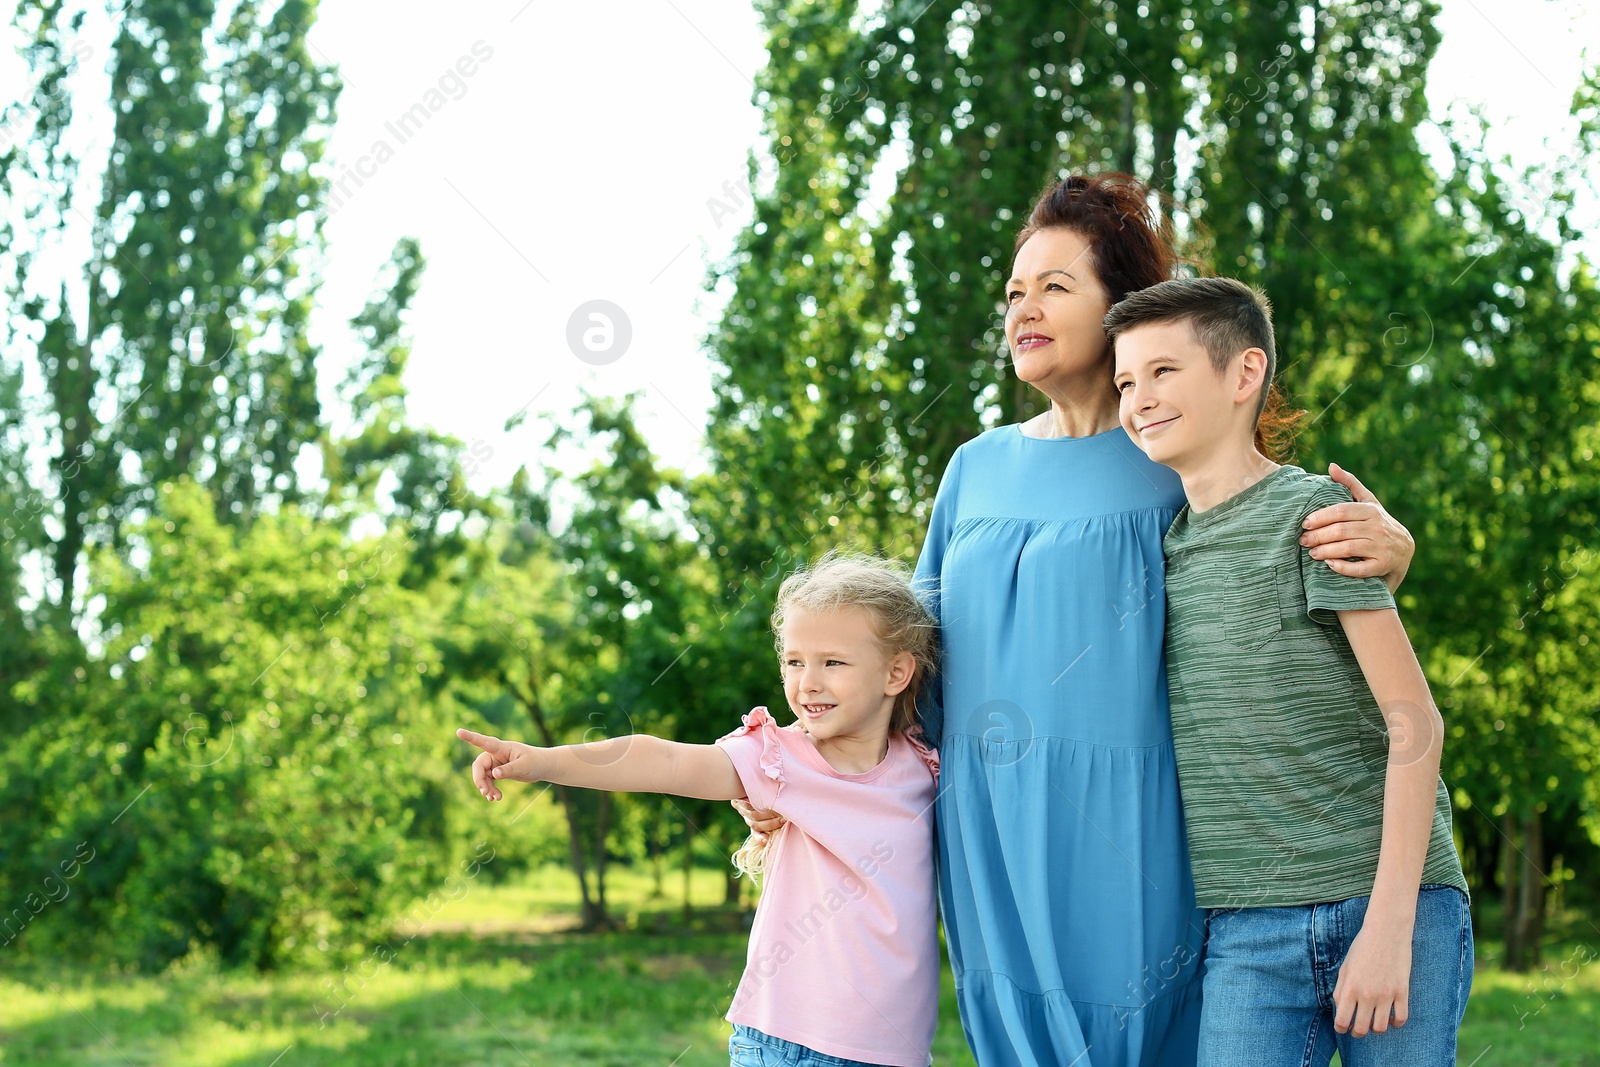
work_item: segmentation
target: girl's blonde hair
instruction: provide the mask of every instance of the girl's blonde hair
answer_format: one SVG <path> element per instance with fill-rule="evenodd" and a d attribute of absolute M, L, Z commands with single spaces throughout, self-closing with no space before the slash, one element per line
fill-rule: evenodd
<path fill-rule="evenodd" d="M 771 620 L 776 650 L 781 662 L 784 651 L 782 629 L 787 616 L 796 610 L 817 613 L 863 608 L 869 613 L 880 648 L 891 657 L 907 651 L 913 658 L 913 678 L 895 699 L 890 722 L 890 733 L 907 734 L 918 728 L 917 692 L 925 680 L 935 672 L 938 650 L 936 620 L 912 589 L 905 565 L 878 557 L 834 551 L 823 556 L 816 564 L 793 573 L 780 586 Z M 740 872 L 759 879 L 772 835 L 751 834 L 731 859 Z"/>

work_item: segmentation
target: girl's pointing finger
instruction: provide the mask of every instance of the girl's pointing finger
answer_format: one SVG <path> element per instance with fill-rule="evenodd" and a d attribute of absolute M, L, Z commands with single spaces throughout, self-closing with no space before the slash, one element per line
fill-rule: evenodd
<path fill-rule="evenodd" d="M 506 743 L 500 739 L 461 728 L 456 731 L 457 737 L 487 752 L 499 753 L 506 747 Z"/>

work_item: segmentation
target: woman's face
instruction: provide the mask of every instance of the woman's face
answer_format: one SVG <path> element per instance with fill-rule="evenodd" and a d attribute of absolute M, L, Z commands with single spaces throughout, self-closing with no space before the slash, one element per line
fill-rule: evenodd
<path fill-rule="evenodd" d="M 1102 322 L 1111 304 L 1093 266 L 1089 241 L 1077 231 L 1050 227 L 1032 235 L 1017 253 L 1011 280 L 1007 284 L 1006 336 L 1018 378 L 1051 395 L 1052 387 L 1098 374 L 1105 377 L 1109 391 L 1108 346 Z"/>

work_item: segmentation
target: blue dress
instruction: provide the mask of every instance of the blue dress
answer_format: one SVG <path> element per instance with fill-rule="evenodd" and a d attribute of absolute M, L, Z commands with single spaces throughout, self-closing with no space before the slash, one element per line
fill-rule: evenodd
<path fill-rule="evenodd" d="M 957 449 L 939 489 L 916 577 L 941 621 L 942 665 L 927 694 L 926 730 L 939 749 L 942 771 L 936 807 L 941 908 L 965 1034 L 981 1067 L 1180 1067 L 1195 1064 L 1204 922 L 1194 903 L 1169 721 L 1163 649 L 1165 614 L 1163 535 L 1185 500 L 1178 476 L 1144 456 L 1120 428 L 1087 438 L 1035 439 L 1011 424 L 985 433 Z"/>

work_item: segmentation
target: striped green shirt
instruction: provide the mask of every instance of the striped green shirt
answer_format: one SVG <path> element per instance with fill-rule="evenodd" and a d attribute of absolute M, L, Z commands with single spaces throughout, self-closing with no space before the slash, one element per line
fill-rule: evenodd
<path fill-rule="evenodd" d="M 1298 545 L 1302 519 L 1321 507 L 1350 500 L 1348 492 L 1328 478 L 1287 465 L 1203 514 L 1184 507 L 1165 536 L 1167 611 L 1166 650 L 1171 717 L 1197 901 L 1204 908 L 1309 905 L 1371 894 L 1379 857 L 1388 745 L 1387 729 L 1336 615 L 1337 611 L 1394 608 L 1394 601 L 1381 579 L 1343 577 Z M 1441 780 L 1422 882 L 1467 888 L 1451 836 L 1451 805 Z"/>

